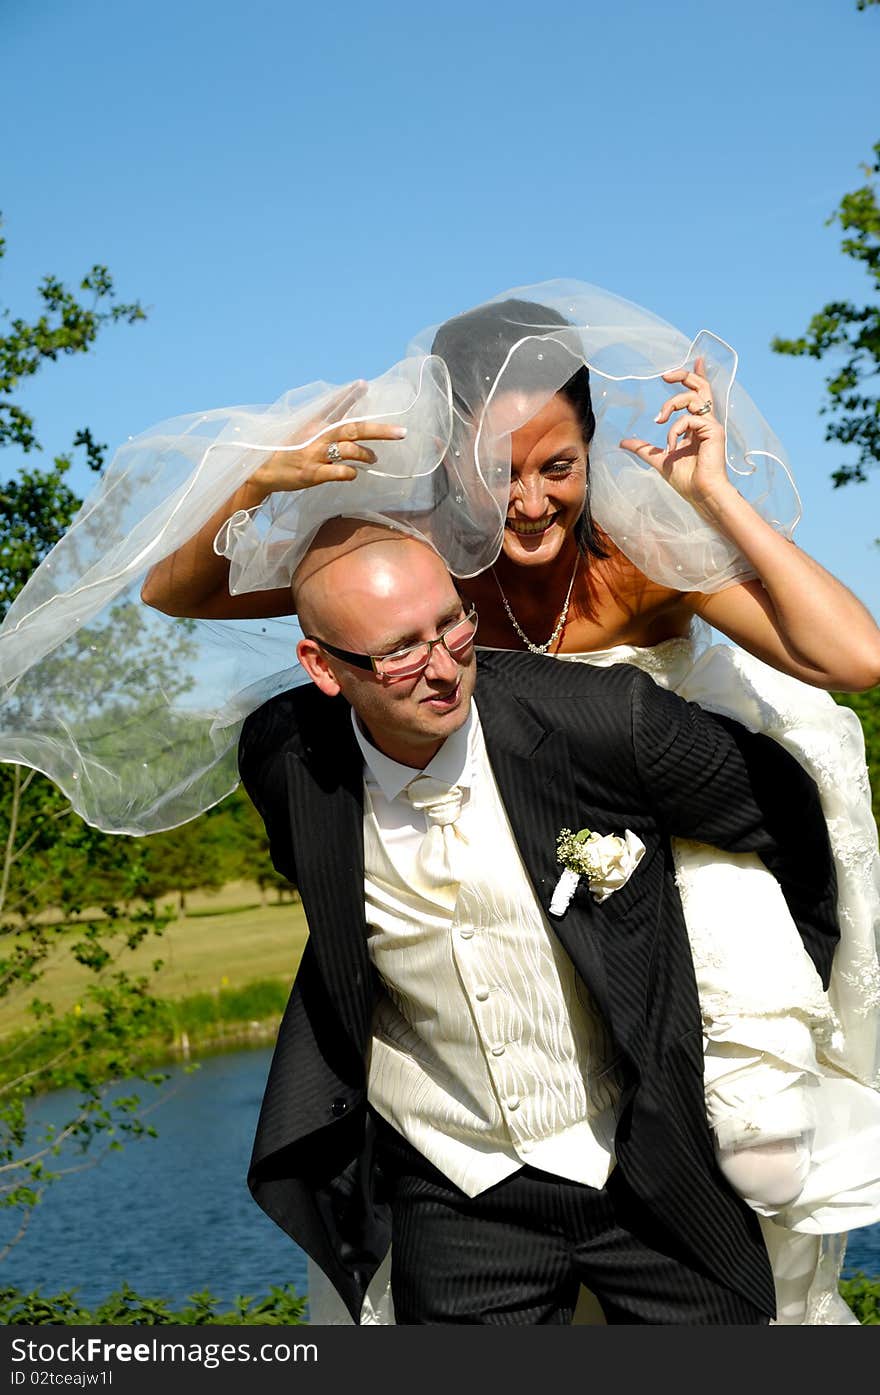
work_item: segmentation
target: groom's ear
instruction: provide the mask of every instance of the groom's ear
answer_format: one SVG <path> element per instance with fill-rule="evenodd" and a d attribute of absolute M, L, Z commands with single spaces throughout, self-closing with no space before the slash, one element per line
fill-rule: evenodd
<path fill-rule="evenodd" d="M 326 696 L 336 697 L 341 689 L 331 667 L 332 660 L 314 639 L 304 638 L 298 643 L 296 652 L 300 662 L 310 678 Z"/>

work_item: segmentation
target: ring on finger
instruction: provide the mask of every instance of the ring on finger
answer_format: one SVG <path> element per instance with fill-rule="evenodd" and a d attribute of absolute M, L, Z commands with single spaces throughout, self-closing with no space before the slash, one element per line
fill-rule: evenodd
<path fill-rule="evenodd" d="M 698 415 L 708 415 L 712 410 L 713 405 L 711 399 L 703 403 L 699 408 L 695 410 L 693 414 Z"/>
<path fill-rule="evenodd" d="M 343 457 L 338 444 L 334 441 L 328 445 L 326 454 L 328 463 L 338 464 Z"/>

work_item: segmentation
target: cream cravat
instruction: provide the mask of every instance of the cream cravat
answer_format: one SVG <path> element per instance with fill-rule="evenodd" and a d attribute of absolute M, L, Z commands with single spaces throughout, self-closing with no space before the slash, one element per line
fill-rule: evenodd
<path fill-rule="evenodd" d="M 430 825 L 420 844 L 416 858 L 416 863 L 419 873 L 429 887 L 440 887 L 460 882 L 463 871 L 463 862 L 467 841 L 456 823 L 461 811 L 463 792 L 461 788 L 427 776 L 418 776 L 403 792 L 415 810 L 424 811 Z"/>

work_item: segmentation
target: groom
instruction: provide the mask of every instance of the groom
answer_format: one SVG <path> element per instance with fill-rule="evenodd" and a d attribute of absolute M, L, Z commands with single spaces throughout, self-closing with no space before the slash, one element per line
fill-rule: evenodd
<path fill-rule="evenodd" d="M 240 743 L 241 778 L 267 826 L 273 863 L 300 888 L 311 932 L 279 1035 L 259 1120 L 249 1179 L 254 1198 L 326 1272 L 357 1322 L 367 1286 L 393 1239 L 392 1289 L 397 1323 L 568 1323 L 581 1281 L 595 1293 L 610 1324 L 762 1324 L 775 1314 L 773 1282 L 755 1215 L 727 1186 L 716 1165 L 704 1109 L 702 1037 L 696 988 L 668 839 L 674 835 L 760 855 L 779 880 L 809 952 L 826 983 L 835 944 L 834 881 L 824 822 L 812 782 L 775 743 L 684 702 L 627 664 L 601 670 L 513 652 L 474 652 L 476 618 L 434 551 L 411 537 L 365 522 L 336 519 L 323 526 L 294 576 L 294 595 L 303 632 L 298 654 L 313 683 L 278 696 L 247 718 Z M 596 881 L 582 875 L 569 904 L 551 913 L 560 832 L 583 829 L 625 837 L 635 853 L 601 901 Z"/>

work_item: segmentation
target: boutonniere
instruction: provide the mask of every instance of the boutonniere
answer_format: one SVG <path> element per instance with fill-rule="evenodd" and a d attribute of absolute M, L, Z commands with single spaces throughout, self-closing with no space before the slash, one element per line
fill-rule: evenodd
<path fill-rule="evenodd" d="M 594 899 L 600 903 L 625 884 L 637 866 L 645 851 L 645 846 L 633 832 L 627 829 L 623 837 L 612 834 L 604 836 L 585 828 L 575 833 L 564 827 L 557 837 L 557 861 L 565 867 L 554 890 L 549 909 L 551 914 L 559 916 L 566 911 L 581 877 L 586 877 Z"/>

